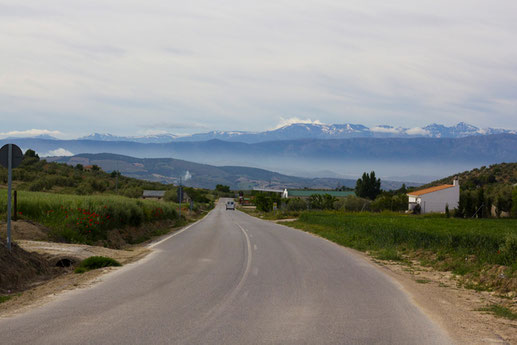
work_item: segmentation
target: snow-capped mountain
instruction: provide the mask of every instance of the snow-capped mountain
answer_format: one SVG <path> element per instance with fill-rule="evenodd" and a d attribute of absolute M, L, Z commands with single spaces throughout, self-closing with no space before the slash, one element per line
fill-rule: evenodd
<path fill-rule="evenodd" d="M 106 141 L 122 141 L 127 142 L 150 143 L 166 143 L 174 141 L 179 136 L 171 134 L 165 134 L 142 136 L 117 136 L 110 134 L 95 133 L 90 135 L 78 138 L 78 140 Z"/>
<path fill-rule="evenodd" d="M 268 141 L 294 140 L 301 139 L 332 139 L 363 138 L 409 138 L 418 137 L 441 138 L 461 138 L 474 135 L 484 135 L 508 133 L 517 134 L 516 130 L 499 129 L 489 128 L 482 129 L 460 121 L 457 125 L 448 127 L 440 124 L 433 124 L 423 127 L 408 128 L 385 125 L 380 125 L 369 128 L 360 124 L 348 124 L 294 123 L 278 128 L 262 132 L 230 131 L 214 131 L 184 136 L 170 134 L 136 137 L 125 137 L 96 133 L 79 139 L 82 140 L 111 141 L 127 141 L 143 143 L 165 143 L 175 141 L 204 141 L 216 139 L 225 141 L 249 143 L 256 143 Z"/>

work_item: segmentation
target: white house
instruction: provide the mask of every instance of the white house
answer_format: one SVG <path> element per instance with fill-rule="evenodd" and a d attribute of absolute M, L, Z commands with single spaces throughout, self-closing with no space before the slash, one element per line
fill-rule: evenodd
<path fill-rule="evenodd" d="M 450 210 L 457 208 L 458 206 L 460 194 L 460 188 L 458 180 L 456 178 L 452 185 L 442 185 L 420 190 L 415 191 L 407 194 L 409 198 L 409 210 L 411 211 L 418 205 L 420 205 L 421 213 L 444 212 L 447 204 Z"/>

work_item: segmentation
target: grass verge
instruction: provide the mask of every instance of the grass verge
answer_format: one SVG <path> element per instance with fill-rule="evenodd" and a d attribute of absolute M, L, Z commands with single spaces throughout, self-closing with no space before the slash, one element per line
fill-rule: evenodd
<path fill-rule="evenodd" d="M 435 216 L 413 216 L 394 213 L 348 213 L 328 211 L 308 211 L 302 213 L 297 221 L 285 223 L 285 225 L 311 232 L 339 244 L 362 251 L 370 251 L 375 258 L 390 260 L 400 260 L 404 258 L 417 259 L 423 264 L 444 271 L 450 271 L 464 277 L 465 282 L 477 282 L 474 286 L 492 288 L 502 292 L 517 291 L 517 219 L 458 219 Z"/>
<path fill-rule="evenodd" d="M 511 320 L 517 320 L 517 313 L 512 312 L 509 308 L 500 305 L 494 304 L 483 308 L 477 309 L 477 311 L 484 311 L 492 313 L 497 316 Z"/>
<path fill-rule="evenodd" d="M 3 303 L 11 299 L 11 296 L 3 295 L 1 296 L 0 297 L 0 303 Z"/>

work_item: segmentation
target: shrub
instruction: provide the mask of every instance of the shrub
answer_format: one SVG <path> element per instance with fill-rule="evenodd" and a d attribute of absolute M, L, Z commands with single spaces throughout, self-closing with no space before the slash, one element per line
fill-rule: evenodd
<path fill-rule="evenodd" d="M 178 193 L 176 188 L 174 189 L 170 189 L 166 191 L 164 196 L 164 200 L 170 202 L 178 202 Z"/>
<path fill-rule="evenodd" d="M 300 198 L 295 198 L 293 199 L 288 199 L 286 206 L 286 209 L 289 211 L 297 211 L 306 210 L 307 208 L 307 204 L 305 200 Z"/>
<path fill-rule="evenodd" d="M 75 273 L 82 273 L 86 272 L 90 270 L 101 268 L 112 266 L 123 266 L 119 262 L 114 259 L 108 257 L 100 256 L 92 256 L 82 261 L 76 269 L 75 268 Z"/>
<path fill-rule="evenodd" d="M 353 195 L 349 195 L 351 196 L 346 197 L 344 203 L 344 210 L 354 212 L 366 211 L 370 210 L 370 206 L 371 202 L 369 199 L 361 198 Z"/>

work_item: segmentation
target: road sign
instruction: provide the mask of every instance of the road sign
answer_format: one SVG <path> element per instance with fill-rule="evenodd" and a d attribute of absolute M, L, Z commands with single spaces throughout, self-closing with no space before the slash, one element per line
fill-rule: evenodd
<path fill-rule="evenodd" d="M 22 151 L 17 145 L 13 144 L 5 144 L 0 150 L 0 164 L 7 168 L 8 168 L 8 158 L 9 152 L 8 154 L 9 145 L 11 145 L 12 149 L 12 168 L 14 168 L 18 167 L 21 163 L 23 159 L 23 155 Z"/>
<path fill-rule="evenodd" d="M 11 251 L 11 201 L 12 179 L 12 169 L 18 166 L 22 162 L 23 158 L 23 154 L 20 148 L 14 144 L 5 144 L 0 150 L 0 163 L 8 169 L 8 182 L 7 205 L 7 246 L 9 251 Z"/>

